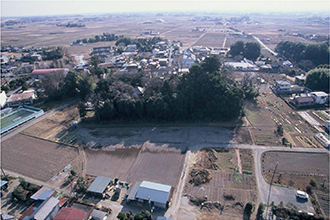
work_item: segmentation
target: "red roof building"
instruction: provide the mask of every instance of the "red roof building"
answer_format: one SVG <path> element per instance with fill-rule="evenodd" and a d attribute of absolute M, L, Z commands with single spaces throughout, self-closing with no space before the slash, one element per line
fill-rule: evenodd
<path fill-rule="evenodd" d="M 54 218 L 53 220 L 84 220 L 87 213 L 83 211 L 79 210 L 75 208 L 69 207 L 63 207 L 59 212 Z"/>

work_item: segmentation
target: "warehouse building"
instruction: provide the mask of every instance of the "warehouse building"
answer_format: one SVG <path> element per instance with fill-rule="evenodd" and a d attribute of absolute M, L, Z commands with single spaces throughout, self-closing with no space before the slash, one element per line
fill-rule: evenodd
<path fill-rule="evenodd" d="M 92 183 L 88 189 L 87 188 L 87 193 L 90 193 L 94 195 L 101 196 L 102 196 L 105 190 L 106 190 L 112 179 L 112 178 L 100 176 L 98 176 Z"/>

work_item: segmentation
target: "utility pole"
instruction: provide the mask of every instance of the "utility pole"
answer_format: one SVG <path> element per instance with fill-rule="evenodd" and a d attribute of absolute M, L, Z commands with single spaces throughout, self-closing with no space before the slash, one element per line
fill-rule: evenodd
<path fill-rule="evenodd" d="M 269 192 L 267 204 L 266 213 L 266 219 L 269 219 L 268 216 L 269 200 L 270 201 L 271 188 L 273 180 L 274 177 L 277 169 L 278 163 L 278 161 L 275 166 L 274 172 L 270 183 Z"/>

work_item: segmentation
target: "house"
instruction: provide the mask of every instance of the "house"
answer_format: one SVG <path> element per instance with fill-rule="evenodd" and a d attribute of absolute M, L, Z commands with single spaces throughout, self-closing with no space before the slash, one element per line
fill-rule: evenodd
<path fill-rule="evenodd" d="M 100 176 L 98 176 L 92 183 L 87 190 L 87 193 L 90 193 L 95 195 L 100 196 L 102 197 L 105 190 L 106 190 L 112 179 L 112 178 Z"/>
<path fill-rule="evenodd" d="M 35 93 L 29 92 L 27 93 L 13 94 L 9 97 L 7 101 L 7 105 L 10 107 L 17 107 L 25 104 L 26 105 L 33 104 L 33 100 L 37 99 L 36 98 Z"/>
<path fill-rule="evenodd" d="M 106 212 L 94 209 L 91 214 L 91 219 L 94 220 L 105 220 L 107 215 L 107 214 Z"/>
<path fill-rule="evenodd" d="M 69 207 L 63 207 L 57 214 L 54 218 L 53 220 L 84 220 L 87 214 L 87 213 L 81 210 L 75 208 Z"/>
<path fill-rule="evenodd" d="M 291 83 L 287 80 L 278 80 L 275 82 L 274 89 L 277 93 L 291 93 Z"/>
<path fill-rule="evenodd" d="M 168 64 L 168 59 L 166 58 L 159 58 L 158 61 L 160 66 L 167 66 Z"/>
<path fill-rule="evenodd" d="M 8 181 L 2 180 L 0 180 L 0 184 L 1 190 L 6 189 L 8 186 Z"/>
<path fill-rule="evenodd" d="M 7 101 L 7 97 L 5 91 L 2 91 L 0 94 L 0 108 L 2 108 L 6 105 Z"/>
<path fill-rule="evenodd" d="M 312 92 L 310 93 L 311 95 L 315 100 L 315 104 L 322 105 L 326 103 L 328 98 L 329 98 L 329 95 L 327 93 L 319 91 L 315 92 Z"/>
<path fill-rule="evenodd" d="M 10 215 L 3 213 L 1 213 L 0 216 L 1 216 L 0 219 L 3 220 L 15 220 L 16 219 L 15 216 Z"/>
<path fill-rule="evenodd" d="M 167 208 L 171 199 L 174 190 L 172 186 L 156 183 L 151 182 L 147 181 L 143 181 L 139 187 L 139 188 L 136 194 L 136 199 L 140 202 L 148 202 L 150 201 L 153 205 L 153 206 L 161 208 Z"/>
<path fill-rule="evenodd" d="M 324 126 L 327 130 L 329 133 L 330 129 L 330 121 L 327 121 Z"/>
<path fill-rule="evenodd" d="M 135 93 L 141 96 L 144 94 L 145 89 L 142 87 L 138 86 L 134 88 L 134 93 Z"/>
<path fill-rule="evenodd" d="M 29 218 L 29 219 L 38 220 L 52 220 L 56 216 L 59 211 L 59 200 L 53 197 L 49 197 L 49 198 L 39 205 L 38 207 L 35 211 Z"/>
<path fill-rule="evenodd" d="M 306 76 L 302 74 L 298 76 L 295 76 L 295 84 L 300 85 L 298 86 L 303 86 L 305 84 Z"/>
<path fill-rule="evenodd" d="M 300 96 L 295 96 L 293 99 L 294 104 L 299 108 L 301 107 L 305 107 L 314 105 L 314 98 L 311 96 L 301 94 Z"/>
<path fill-rule="evenodd" d="M 1 62 L 1 64 L 7 64 L 9 62 L 9 58 L 6 56 L 4 56 L 0 58 Z"/>
<path fill-rule="evenodd" d="M 50 74 L 61 74 L 65 77 L 69 71 L 69 69 L 67 68 L 55 68 L 51 69 L 35 69 L 31 72 L 31 76 L 35 78 L 35 79 L 39 79 L 44 76 Z"/>
<path fill-rule="evenodd" d="M 188 55 L 187 53 L 187 55 L 183 55 L 181 63 L 181 67 L 179 68 L 188 68 L 188 69 L 194 64 L 196 60 L 196 56 L 193 54 Z"/>
<path fill-rule="evenodd" d="M 249 71 L 256 70 L 256 69 L 257 66 L 248 62 L 244 60 L 240 61 L 242 62 L 226 62 L 225 61 L 224 66 L 230 68 L 234 70 L 246 71 L 251 70 Z"/>

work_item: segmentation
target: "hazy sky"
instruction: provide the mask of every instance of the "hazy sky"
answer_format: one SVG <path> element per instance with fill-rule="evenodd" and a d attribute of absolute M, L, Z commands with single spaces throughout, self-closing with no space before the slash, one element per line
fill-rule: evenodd
<path fill-rule="evenodd" d="M 177 1 L 173 0 L 149 0 L 145 1 L 137 0 L 124 0 L 120 1 L 110 0 L 100 0 L 96 1 L 90 0 L 70 0 L 72 1 L 57 0 L 53 1 L 49 0 L 38 1 L 20 0 L 11 0 L 9 1 L 1 0 L 1 17 L 16 16 L 28 16 L 47 15 L 70 14 L 97 13 L 130 12 L 150 12 L 173 11 L 199 11 L 206 12 L 210 11 L 247 12 L 259 12 L 263 11 L 266 12 L 273 11 L 282 12 L 301 11 L 324 12 L 329 12 L 330 8 L 330 4 L 328 0 L 307 1 L 293 0 L 258 0 L 260 1 L 234 0 L 230 1 L 226 0 L 196 1 L 198 0 L 181 0 Z"/>

